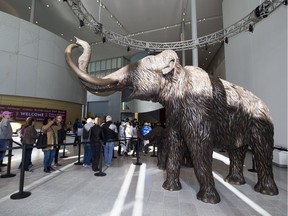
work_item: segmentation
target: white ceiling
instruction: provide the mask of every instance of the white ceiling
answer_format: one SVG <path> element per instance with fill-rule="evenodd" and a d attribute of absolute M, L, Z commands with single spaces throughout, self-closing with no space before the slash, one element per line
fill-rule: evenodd
<path fill-rule="evenodd" d="M 180 41 L 180 37 L 181 29 L 180 24 L 183 18 L 185 18 L 185 39 L 191 39 L 191 24 L 187 23 L 191 21 L 191 0 L 102 0 L 103 6 L 99 11 L 99 0 L 82 0 L 83 4 L 89 12 L 98 21 L 103 24 L 104 28 L 120 34 L 125 35 L 140 33 L 132 38 L 144 41 L 169 42 L 176 41 Z M 102 59 L 119 56 L 127 56 L 128 58 L 133 54 L 140 51 L 134 49 L 127 53 L 127 48 L 108 42 L 102 44 L 102 36 L 94 34 L 87 26 L 79 27 L 79 20 L 72 12 L 69 6 L 62 0 L 36 0 L 34 23 L 52 32 L 62 37 L 68 41 L 75 41 L 72 36 L 76 36 L 89 42 L 100 42 L 92 46 L 93 50 L 93 59 Z M 198 31 L 198 37 L 206 35 L 217 31 L 223 29 L 222 12 L 222 0 L 196 0 L 197 9 Z M 30 8 L 32 0 L 0 0 L 0 10 L 1 10 L 25 20 L 29 21 L 30 17 Z M 199 66 L 205 69 L 219 48 L 220 44 L 205 49 L 199 49 Z M 191 49 L 186 52 L 186 65 L 191 64 Z M 120 21 L 122 28 L 115 22 Z M 171 28 L 165 29 L 163 28 L 169 25 Z M 100 10 L 100 21 L 99 18 L 99 12 Z M 185 16 L 182 15 L 185 11 Z M 179 53 L 180 58 L 182 53 Z"/>

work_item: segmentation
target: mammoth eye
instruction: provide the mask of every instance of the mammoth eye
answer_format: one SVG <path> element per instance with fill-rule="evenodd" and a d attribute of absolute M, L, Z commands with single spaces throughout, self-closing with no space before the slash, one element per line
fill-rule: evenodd
<path fill-rule="evenodd" d="M 152 57 L 147 57 L 146 62 L 148 64 L 152 64 L 153 62 L 151 58 Z"/>

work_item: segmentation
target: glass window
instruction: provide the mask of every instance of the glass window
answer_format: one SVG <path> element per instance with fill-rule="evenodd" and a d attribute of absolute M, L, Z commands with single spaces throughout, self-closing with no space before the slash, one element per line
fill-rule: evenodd
<path fill-rule="evenodd" d="M 122 58 L 120 57 L 116 60 L 118 61 L 117 66 L 117 68 L 121 68 L 122 66 Z"/>
<path fill-rule="evenodd" d="M 95 70 L 95 62 L 91 62 L 89 65 L 88 70 L 90 72 L 94 72 Z"/>
<path fill-rule="evenodd" d="M 107 59 L 106 65 L 106 69 L 111 69 L 111 59 Z"/>
<path fill-rule="evenodd" d="M 96 70 L 94 71 L 100 71 L 100 64 L 101 62 L 100 61 L 96 61 Z"/>
<path fill-rule="evenodd" d="M 106 68 L 106 60 L 102 60 L 101 63 L 101 70 L 105 70 Z"/>
<path fill-rule="evenodd" d="M 114 58 L 112 60 L 112 68 L 117 68 L 117 60 L 118 59 Z"/>

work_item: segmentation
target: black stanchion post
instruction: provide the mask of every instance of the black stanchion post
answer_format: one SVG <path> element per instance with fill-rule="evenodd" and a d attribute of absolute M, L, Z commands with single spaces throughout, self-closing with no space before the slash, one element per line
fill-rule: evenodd
<path fill-rule="evenodd" d="M 65 155 L 66 147 L 66 143 L 61 144 L 63 145 L 63 152 L 62 156 L 59 157 L 61 158 L 65 158 L 69 157 Z"/>
<path fill-rule="evenodd" d="M 102 164 L 103 160 L 103 146 L 101 145 L 100 159 L 99 162 L 99 169 L 100 171 L 95 173 L 94 176 L 101 177 L 106 176 L 106 173 L 102 172 L 102 166 L 103 162 Z"/>
<path fill-rule="evenodd" d="M 252 152 L 252 168 L 247 170 L 250 172 L 257 172 L 255 164 L 254 154 Z"/>
<path fill-rule="evenodd" d="M 84 164 L 80 161 L 81 149 L 81 140 L 78 144 L 78 160 L 75 164 L 74 162 L 74 165 L 82 165 Z"/>
<path fill-rule="evenodd" d="M 12 140 L 9 140 L 9 144 L 8 157 L 7 170 L 6 174 L 2 175 L 1 174 L 1 178 L 6 178 L 15 177 L 16 175 L 17 174 L 12 174 L 10 173 L 11 169 L 11 165 L 12 149 Z"/>
<path fill-rule="evenodd" d="M 10 196 L 10 198 L 14 200 L 21 199 L 28 197 L 31 195 L 31 192 L 29 192 L 23 191 L 24 185 L 25 170 L 24 169 L 25 164 L 26 150 L 27 146 L 26 145 L 22 145 L 22 153 L 21 168 L 20 179 L 19 188 L 19 192 L 15 193 Z"/>
<path fill-rule="evenodd" d="M 134 162 L 134 165 L 141 165 L 143 164 L 139 162 L 139 157 L 140 159 L 139 152 L 140 144 L 139 146 L 140 142 L 140 139 L 138 139 L 136 152 L 136 156 L 137 160 L 135 164 Z"/>
<path fill-rule="evenodd" d="M 149 157 L 157 157 L 157 155 L 155 153 L 155 142 L 153 142 L 153 154 Z"/>
<path fill-rule="evenodd" d="M 114 153 L 115 143 L 116 143 L 115 140 L 113 140 L 114 144 L 112 155 L 113 160 L 114 159 L 118 159 L 117 158 Z"/>

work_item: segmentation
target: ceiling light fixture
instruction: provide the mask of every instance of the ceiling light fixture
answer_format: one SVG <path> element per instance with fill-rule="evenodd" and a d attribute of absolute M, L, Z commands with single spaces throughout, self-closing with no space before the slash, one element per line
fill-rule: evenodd
<path fill-rule="evenodd" d="M 102 42 L 105 43 L 106 41 L 106 36 L 103 36 L 102 38 Z"/>
<path fill-rule="evenodd" d="M 249 31 L 253 33 L 254 29 L 253 25 L 251 23 L 249 26 Z"/>
<path fill-rule="evenodd" d="M 84 21 L 82 20 L 79 21 L 79 26 L 82 27 L 84 26 Z"/>

